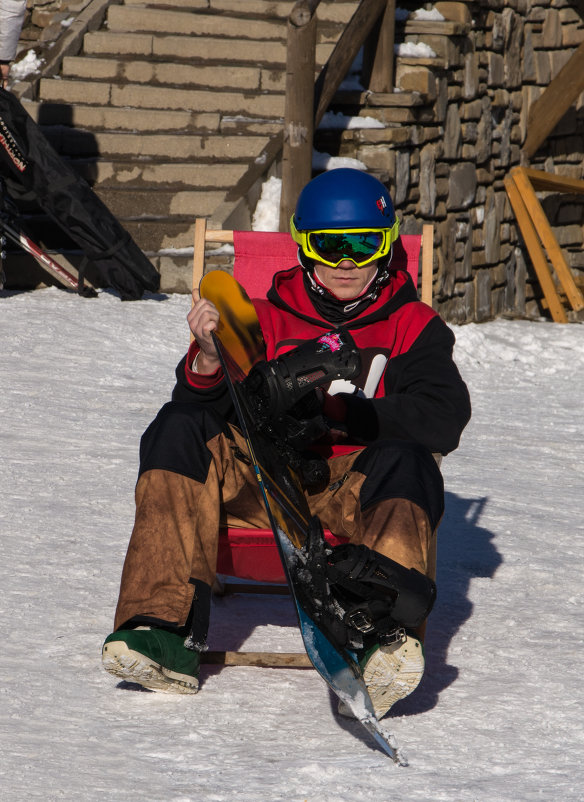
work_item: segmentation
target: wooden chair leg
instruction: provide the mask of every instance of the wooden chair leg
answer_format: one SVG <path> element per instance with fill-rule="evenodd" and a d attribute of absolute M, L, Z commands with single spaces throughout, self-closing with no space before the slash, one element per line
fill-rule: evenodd
<path fill-rule="evenodd" d="M 201 654 L 201 663 L 206 664 L 232 666 L 249 666 L 279 668 L 309 668 L 313 667 L 306 653 L 262 652 L 207 651 Z"/>

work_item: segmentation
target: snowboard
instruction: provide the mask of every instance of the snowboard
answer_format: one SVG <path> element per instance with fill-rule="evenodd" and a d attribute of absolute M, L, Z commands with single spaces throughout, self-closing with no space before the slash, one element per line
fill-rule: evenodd
<path fill-rule="evenodd" d="M 212 302 L 219 311 L 219 324 L 213 335 L 240 427 L 246 442 L 294 604 L 305 649 L 313 666 L 344 705 L 368 732 L 385 753 L 398 765 L 408 765 L 393 737 L 384 730 L 376 717 L 355 653 L 332 642 L 316 621 L 309 602 L 315 593 L 321 596 L 320 602 L 326 604 L 327 585 L 325 575 L 315 576 L 313 557 L 310 571 L 305 571 L 307 560 L 306 552 L 309 545 L 311 554 L 318 553 L 319 543 L 325 546 L 321 523 L 311 515 L 300 479 L 274 443 L 259 430 L 250 411 L 242 384 L 252 367 L 259 361 L 265 359 L 265 345 L 255 309 L 244 288 L 227 272 L 216 270 L 206 274 L 200 282 L 200 296 Z"/>

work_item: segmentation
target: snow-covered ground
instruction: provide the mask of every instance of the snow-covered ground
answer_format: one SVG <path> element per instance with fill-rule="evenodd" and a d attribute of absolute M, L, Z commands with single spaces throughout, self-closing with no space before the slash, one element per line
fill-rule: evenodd
<path fill-rule="evenodd" d="M 474 415 L 459 450 L 443 462 L 448 506 L 439 534 L 439 600 L 431 617 L 427 642 L 428 669 L 420 689 L 385 720 L 410 760 L 409 768 L 397 768 L 376 748 L 356 723 L 338 719 L 327 688 L 313 671 L 247 668 L 204 668 L 201 693 L 190 698 L 121 689 L 100 666 L 100 647 L 111 627 L 122 563 L 133 519 L 133 490 L 140 433 L 171 392 L 175 365 L 187 344 L 188 296 L 156 297 L 125 304 L 106 291 L 92 301 L 49 288 L 26 294 L 0 293 L 0 555 L 0 797 L 4 800 L 133 800 L 163 802 L 331 802 L 540 801 L 575 802 L 583 798 L 583 637 L 582 620 L 584 436 L 582 410 L 584 359 L 584 326 L 501 320 L 457 328 L 457 361 L 473 395 Z M 214 603 L 213 646 L 301 649 L 289 600 L 231 599 Z"/>

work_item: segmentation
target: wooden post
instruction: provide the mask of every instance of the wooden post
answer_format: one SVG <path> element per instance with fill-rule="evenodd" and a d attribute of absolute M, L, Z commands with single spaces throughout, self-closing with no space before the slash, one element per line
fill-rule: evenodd
<path fill-rule="evenodd" d="M 366 87 L 372 92 L 391 93 L 394 88 L 394 52 L 395 30 L 395 16 L 396 0 L 387 0 L 385 9 L 379 25 L 374 25 L 365 43 L 364 49 L 363 72 L 363 79 Z"/>
<path fill-rule="evenodd" d="M 567 316 L 561 302 L 552 277 L 543 248 L 540 243 L 537 232 L 522 196 L 515 182 L 513 172 L 504 178 L 504 185 L 524 240 L 529 253 L 553 320 L 559 323 L 568 323 Z"/>
<path fill-rule="evenodd" d="M 201 663 L 206 664 L 233 666 L 250 666 L 279 668 L 314 668 L 306 653 L 255 652 L 215 651 L 201 652 Z"/>
<path fill-rule="evenodd" d="M 287 24 L 287 54 L 285 115 L 283 139 L 282 178 L 279 225 L 280 232 L 288 230 L 290 218 L 294 210 L 299 193 L 312 176 L 312 156 L 314 127 L 313 108 L 315 69 L 316 27 L 316 17 L 312 10 L 318 3 L 298 3 L 293 9 Z"/>
<path fill-rule="evenodd" d="M 568 300 L 574 311 L 581 311 L 584 307 L 584 299 L 581 292 L 577 286 L 573 276 L 547 218 L 535 193 L 534 188 L 530 180 L 528 171 L 524 168 L 515 168 L 511 174 L 526 206 L 542 244 L 555 270 L 558 279 L 565 293 Z M 529 171 L 533 173 L 537 171 Z"/>
<path fill-rule="evenodd" d="M 320 73 L 315 89 L 315 109 L 314 126 L 318 125 L 355 58 L 360 48 L 385 9 L 387 0 L 362 0 L 345 28 L 332 53 L 327 64 Z"/>
<path fill-rule="evenodd" d="M 432 307 L 433 287 L 433 224 L 424 224 L 422 231 L 422 261 L 421 284 L 421 301 Z"/>

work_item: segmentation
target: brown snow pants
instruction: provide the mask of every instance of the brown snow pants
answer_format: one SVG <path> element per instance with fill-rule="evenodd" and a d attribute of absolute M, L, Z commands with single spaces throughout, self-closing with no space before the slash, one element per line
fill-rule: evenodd
<path fill-rule="evenodd" d="M 115 623 L 116 630 L 135 619 L 150 620 L 176 627 L 185 626 L 191 610 L 197 580 L 212 586 L 215 577 L 219 530 L 222 525 L 269 528 L 254 470 L 242 456 L 246 453 L 245 442 L 237 430 L 231 426 L 231 437 L 222 430 L 206 442 L 206 477 L 189 475 L 183 466 L 180 472 L 163 467 L 149 467 L 165 459 L 150 460 L 142 455 L 143 470 L 136 485 L 136 516 L 123 570 Z M 407 497 L 374 498 L 382 492 L 375 487 L 369 493 L 368 503 L 363 507 L 363 490 L 369 474 L 360 471 L 363 450 L 329 459 L 331 474 L 326 490 L 307 496 L 311 512 L 319 516 L 324 527 L 358 544 L 362 543 L 400 563 L 433 577 L 435 573 L 435 529 L 424 507 Z M 377 461 L 384 464 L 383 450 Z"/>

